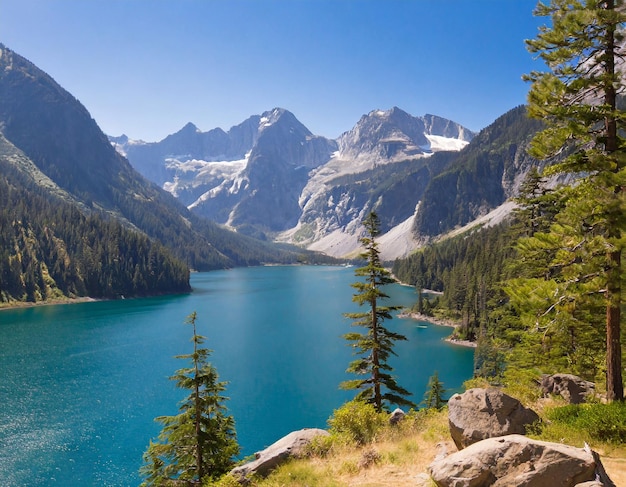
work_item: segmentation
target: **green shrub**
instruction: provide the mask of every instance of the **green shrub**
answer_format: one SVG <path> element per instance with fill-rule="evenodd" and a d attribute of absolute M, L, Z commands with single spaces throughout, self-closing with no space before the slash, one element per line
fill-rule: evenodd
<path fill-rule="evenodd" d="M 491 386 L 489 381 L 483 377 L 475 377 L 468 380 L 463 383 L 463 389 L 466 391 L 470 389 L 477 388 L 487 388 Z"/>
<path fill-rule="evenodd" d="M 304 452 L 306 456 L 324 458 L 331 454 L 338 444 L 342 443 L 340 438 L 335 435 L 320 435 L 313 438 L 311 442 L 304 447 Z M 347 441 L 343 441 L 344 445 Z"/>
<path fill-rule="evenodd" d="M 204 487 L 241 487 L 241 484 L 231 474 L 227 474 L 223 476 L 218 480 L 207 479 L 203 484 Z"/>
<path fill-rule="evenodd" d="M 307 461 L 297 460 L 285 463 L 272 472 L 266 479 L 253 483 L 252 485 L 261 487 L 278 487 L 295 486 L 318 487 L 345 487 L 345 485 L 334 479 L 331 473 L 319 471 Z"/>
<path fill-rule="evenodd" d="M 362 401 L 354 400 L 346 403 L 338 409 L 334 411 L 333 415 L 328 421 L 331 435 L 346 438 L 351 442 L 360 445 L 364 445 L 373 441 L 377 434 L 387 423 L 388 417 L 386 413 L 377 413 L 374 406 Z"/>
<path fill-rule="evenodd" d="M 568 426 L 583 433 L 584 436 L 600 441 L 613 444 L 622 443 L 626 443 L 626 403 L 622 402 L 616 402 L 608 404 L 590 404 L 570 405 L 554 408 L 546 412 L 547 417 L 550 421 Z"/>
<path fill-rule="evenodd" d="M 542 392 L 538 385 L 541 374 L 538 370 L 532 369 L 525 369 L 509 368 L 505 371 L 504 378 L 505 386 L 502 391 L 518 400 L 527 406 L 536 402 L 542 396 Z"/>

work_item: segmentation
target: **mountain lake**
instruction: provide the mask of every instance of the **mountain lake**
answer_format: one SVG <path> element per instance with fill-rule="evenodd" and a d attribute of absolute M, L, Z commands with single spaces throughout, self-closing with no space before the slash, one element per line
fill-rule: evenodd
<path fill-rule="evenodd" d="M 33 307 L 0 311 L 0 483 L 5 487 L 50 486 L 137 486 L 141 481 L 138 472 L 149 439 L 155 439 L 161 429 L 154 417 L 177 414 L 179 401 L 187 394 L 167 378 L 188 363 L 173 356 L 192 352 L 192 327 L 183 323 L 188 315 L 196 310 L 198 333 L 208 337 L 204 345 L 213 351 L 210 360 L 217 368 L 221 379 L 228 382 L 226 407 L 234 417 L 243 457 L 260 450 L 292 431 L 307 427 L 326 427 L 327 418 L 356 392 L 338 390 L 339 382 L 354 377 L 344 372 L 353 356 L 342 335 L 354 329 L 342 313 L 360 311 L 352 301 L 354 269 L 328 266 L 279 266 L 238 269 L 191 274 L 192 294 Z M 391 364 L 399 384 L 413 393 L 412 401 L 421 402 L 430 376 L 436 370 L 450 396 L 472 375 L 473 350 L 442 341 L 452 329 L 414 320 L 394 318 L 385 325 L 409 338 L 407 342 L 397 342 Z M 384 289 L 391 296 L 383 305 L 411 306 L 417 298 L 414 288 L 393 284 Z"/>

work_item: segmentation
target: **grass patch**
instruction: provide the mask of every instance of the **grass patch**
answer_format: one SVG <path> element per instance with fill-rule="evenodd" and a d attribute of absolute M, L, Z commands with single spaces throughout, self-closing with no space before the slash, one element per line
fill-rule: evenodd
<path fill-rule="evenodd" d="M 614 402 L 609 404 L 594 403 L 590 404 L 569 405 L 545 409 L 545 415 L 549 422 L 540 429 L 540 437 L 548 441 L 561 441 L 565 438 L 570 442 L 574 441 L 579 444 L 586 441 L 592 445 L 602 443 L 610 445 L 626 444 L 626 402 Z"/>
<path fill-rule="evenodd" d="M 347 485 L 333 478 L 333 473 L 326 470 L 317 468 L 316 464 L 302 460 L 295 460 L 287 463 L 280 467 L 265 480 L 258 484 L 254 483 L 253 485 L 261 485 L 264 487 L 305 486 L 312 487 L 344 487 Z M 358 471 L 358 466 L 353 465 Z"/>

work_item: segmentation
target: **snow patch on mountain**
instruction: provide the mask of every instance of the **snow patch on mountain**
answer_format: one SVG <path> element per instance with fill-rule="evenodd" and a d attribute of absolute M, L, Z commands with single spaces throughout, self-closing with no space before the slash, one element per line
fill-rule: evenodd
<path fill-rule="evenodd" d="M 231 161 L 209 161 L 194 159 L 186 160 L 182 160 L 172 157 L 166 159 L 166 168 L 175 172 L 174 177 L 172 181 L 168 181 L 163 184 L 163 189 L 177 197 L 184 191 L 205 186 L 210 188 L 193 203 L 188 208 L 192 208 L 209 197 L 208 193 L 220 187 L 229 181 L 236 185 L 238 179 L 238 175 L 246 168 L 249 157 L 249 152 L 244 159 Z"/>
<path fill-rule="evenodd" d="M 192 187 L 206 186 L 210 188 L 187 207 L 191 209 L 223 192 L 231 194 L 235 194 L 242 190 L 247 189 L 249 182 L 248 178 L 243 175 L 249 161 L 249 152 L 245 159 L 236 161 L 210 162 L 205 162 L 205 165 L 195 172 L 191 169 L 193 175 L 191 182 Z M 163 188 L 175 194 L 175 188 L 171 188 Z"/>
<path fill-rule="evenodd" d="M 452 138 L 441 136 L 435 135 L 425 134 L 425 136 L 429 141 L 430 143 L 427 147 L 427 149 L 434 152 L 439 151 L 458 151 L 462 150 L 465 146 L 469 144 L 469 141 L 461 140 L 456 138 Z"/>

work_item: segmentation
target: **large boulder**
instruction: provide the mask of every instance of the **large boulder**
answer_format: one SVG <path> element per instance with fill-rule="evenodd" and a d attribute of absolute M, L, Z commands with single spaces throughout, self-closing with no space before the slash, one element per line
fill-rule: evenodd
<path fill-rule="evenodd" d="M 450 434 L 458 449 L 464 448 L 483 439 L 513 434 L 526 434 L 526 427 L 540 420 L 538 415 L 530 409 L 526 408 L 516 399 L 495 388 L 477 388 L 469 390 L 462 394 L 455 394 L 448 401 Z"/>
<path fill-rule="evenodd" d="M 246 483 L 251 476 L 255 474 L 266 476 L 274 469 L 291 457 L 298 457 L 303 453 L 303 449 L 316 437 L 330 435 L 327 431 L 321 429 L 311 428 L 307 428 L 290 433 L 260 452 L 255 453 L 255 460 L 234 468 L 230 473 L 242 483 Z"/>
<path fill-rule="evenodd" d="M 438 487 L 571 487 L 579 485 L 597 485 L 603 487 L 615 487 L 606 475 L 597 455 L 588 448 L 577 448 L 562 444 L 533 440 L 521 435 L 509 435 L 501 437 L 486 439 L 432 463 L 429 467 L 429 472 Z M 598 484 L 583 484 L 594 481 Z"/>
<path fill-rule="evenodd" d="M 541 388 L 544 396 L 551 394 L 560 395 L 571 404 L 579 404 L 585 402 L 587 397 L 595 395 L 595 383 L 587 381 L 577 376 L 570 374 L 554 374 L 552 375 L 543 375 L 539 382 Z"/>

